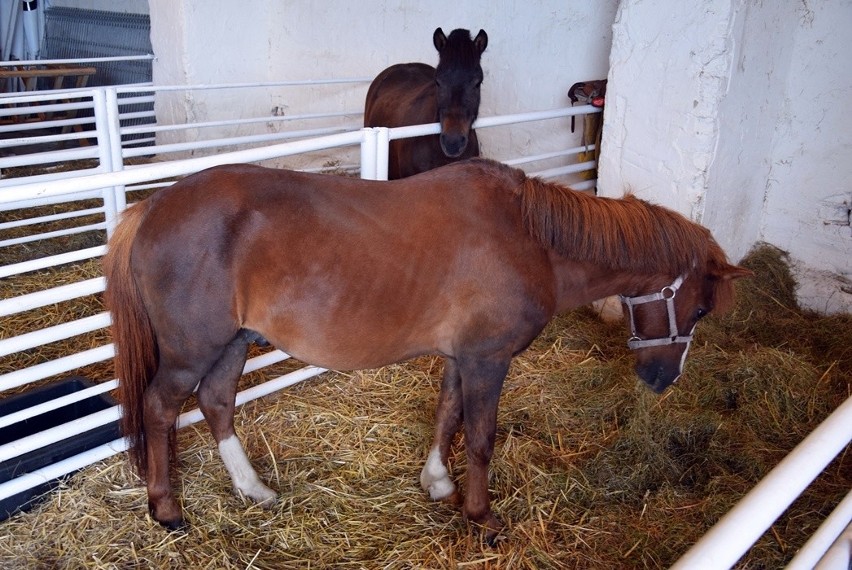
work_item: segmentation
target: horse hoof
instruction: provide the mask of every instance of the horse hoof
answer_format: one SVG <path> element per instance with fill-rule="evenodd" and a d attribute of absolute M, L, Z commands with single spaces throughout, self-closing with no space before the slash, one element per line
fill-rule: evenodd
<path fill-rule="evenodd" d="M 257 501 L 257 505 L 266 510 L 271 510 L 275 508 L 278 503 L 278 499 L 277 494 L 272 497 Z"/>
<path fill-rule="evenodd" d="M 273 508 L 277 503 L 279 494 L 261 483 L 257 482 L 256 484 L 242 489 L 235 489 L 235 493 L 240 497 L 249 499 L 256 504 L 266 509 Z"/>
<path fill-rule="evenodd" d="M 493 548 L 496 547 L 501 538 L 501 532 L 503 529 L 503 525 L 494 515 L 489 515 L 486 520 L 479 523 L 474 523 L 475 527 L 479 529 L 483 542 L 488 546 Z"/>
<path fill-rule="evenodd" d="M 500 532 L 496 530 L 486 530 L 483 539 L 486 545 L 494 549 L 497 546 Z"/>

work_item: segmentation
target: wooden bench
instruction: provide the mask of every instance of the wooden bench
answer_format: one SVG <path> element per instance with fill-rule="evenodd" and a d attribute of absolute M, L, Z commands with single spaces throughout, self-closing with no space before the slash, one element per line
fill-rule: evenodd
<path fill-rule="evenodd" d="M 90 76 L 96 73 L 96 68 L 92 67 L 69 65 L 50 64 L 41 66 L 20 68 L 16 66 L 0 68 L 0 79 L 17 78 L 23 80 L 26 91 L 37 91 L 37 79 L 42 78 L 53 78 L 53 84 L 52 89 L 61 89 L 65 87 L 64 82 L 65 78 L 76 78 L 76 83 L 73 87 L 80 88 L 85 87 Z M 5 82 L 1 83 L 5 90 Z"/>

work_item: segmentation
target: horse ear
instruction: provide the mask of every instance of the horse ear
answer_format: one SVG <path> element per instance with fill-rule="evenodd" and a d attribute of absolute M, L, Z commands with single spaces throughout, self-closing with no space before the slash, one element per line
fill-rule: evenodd
<path fill-rule="evenodd" d="M 718 277 L 724 280 L 732 280 L 744 277 L 750 277 L 754 275 L 753 271 L 738 266 L 728 265 L 719 271 Z"/>
<path fill-rule="evenodd" d="M 716 286 L 713 290 L 713 303 L 714 307 L 713 312 L 718 315 L 724 314 L 732 308 L 734 304 L 734 293 L 733 280 L 744 277 L 754 276 L 753 272 L 744 268 L 725 263 L 711 270 L 710 274 L 716 279 Z"/>
<path fill-rule="evenodd" d="M 447 40 L 446 36 L 440 27 L 438 27 L 433 34 L 433 43 L 435 47 L 439 52 L 442 51 L 446 44 Z"/>
<path fill-rule="evenodd" d="M 488 37 L 486 33 L 482 28 L 474 39 L 474 44 L 478 51 L 480 55 L 484 52 L 487 46 L 488 42 Z"/>

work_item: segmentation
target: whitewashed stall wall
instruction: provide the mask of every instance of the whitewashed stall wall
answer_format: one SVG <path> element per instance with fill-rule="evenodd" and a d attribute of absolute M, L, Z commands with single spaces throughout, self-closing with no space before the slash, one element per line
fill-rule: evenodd
<path fill-rule="evenodd" d="M 798 270 L 800 302 L 819 311 L 852 311 L 852 228 L 849 223 L 852 194 L 852 60 L 848 56 L 847 28 L 852 21 L 852 4 L 849 0 L 756 2 L 752 0 L 659 0 L 653 3 L 622 0 L 614 26 L 599 185 L 605 195 L 621 195 L 627 186 L 640 196 L 674 207 L 710 228 L 734 260 L 744 255 L 756 241 L 767 241 L 789 252 Z"/>

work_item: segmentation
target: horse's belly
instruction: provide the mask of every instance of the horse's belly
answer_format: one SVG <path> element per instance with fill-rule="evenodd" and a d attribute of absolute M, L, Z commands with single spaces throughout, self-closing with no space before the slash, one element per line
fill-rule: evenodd
<path fill-rule="evenodd" d="M 415 339 L 409 334 L 399 335 L 399 331 L 384 330 L 365 323 L 361 326 L 352 326 L 352 324 L 336 323 L 320 328 L 312 324 L 286 324 L 282 326 L 274 326 L 271 331 L 262 334 L 275 346 L 300 361 L 325 368 L 337 370 L 354 370 L 376 368 L 409 359 L 422 354 L 437 353 L 445 353 L 438 345 L 439 343 L 425 334 Z"/>
<path fill-rule="evenodd" d="M 396 299 L 383 299 L 354 295 L 352 303 L 331 303 L 321 295 L 299 300 L 291 297 L 289 303 L 277 310 L 267 310 L 246 322 L 245 327 L 256 331 L 278 348 L 303 362 L 335 370 L 349 370 L 374 368 L 401 361 L 423 354 L 446 354 L 450 351 L 453 325 L 445 314 L 421 312 L 415 304 L 403 306 L 396 303 Z"/>

